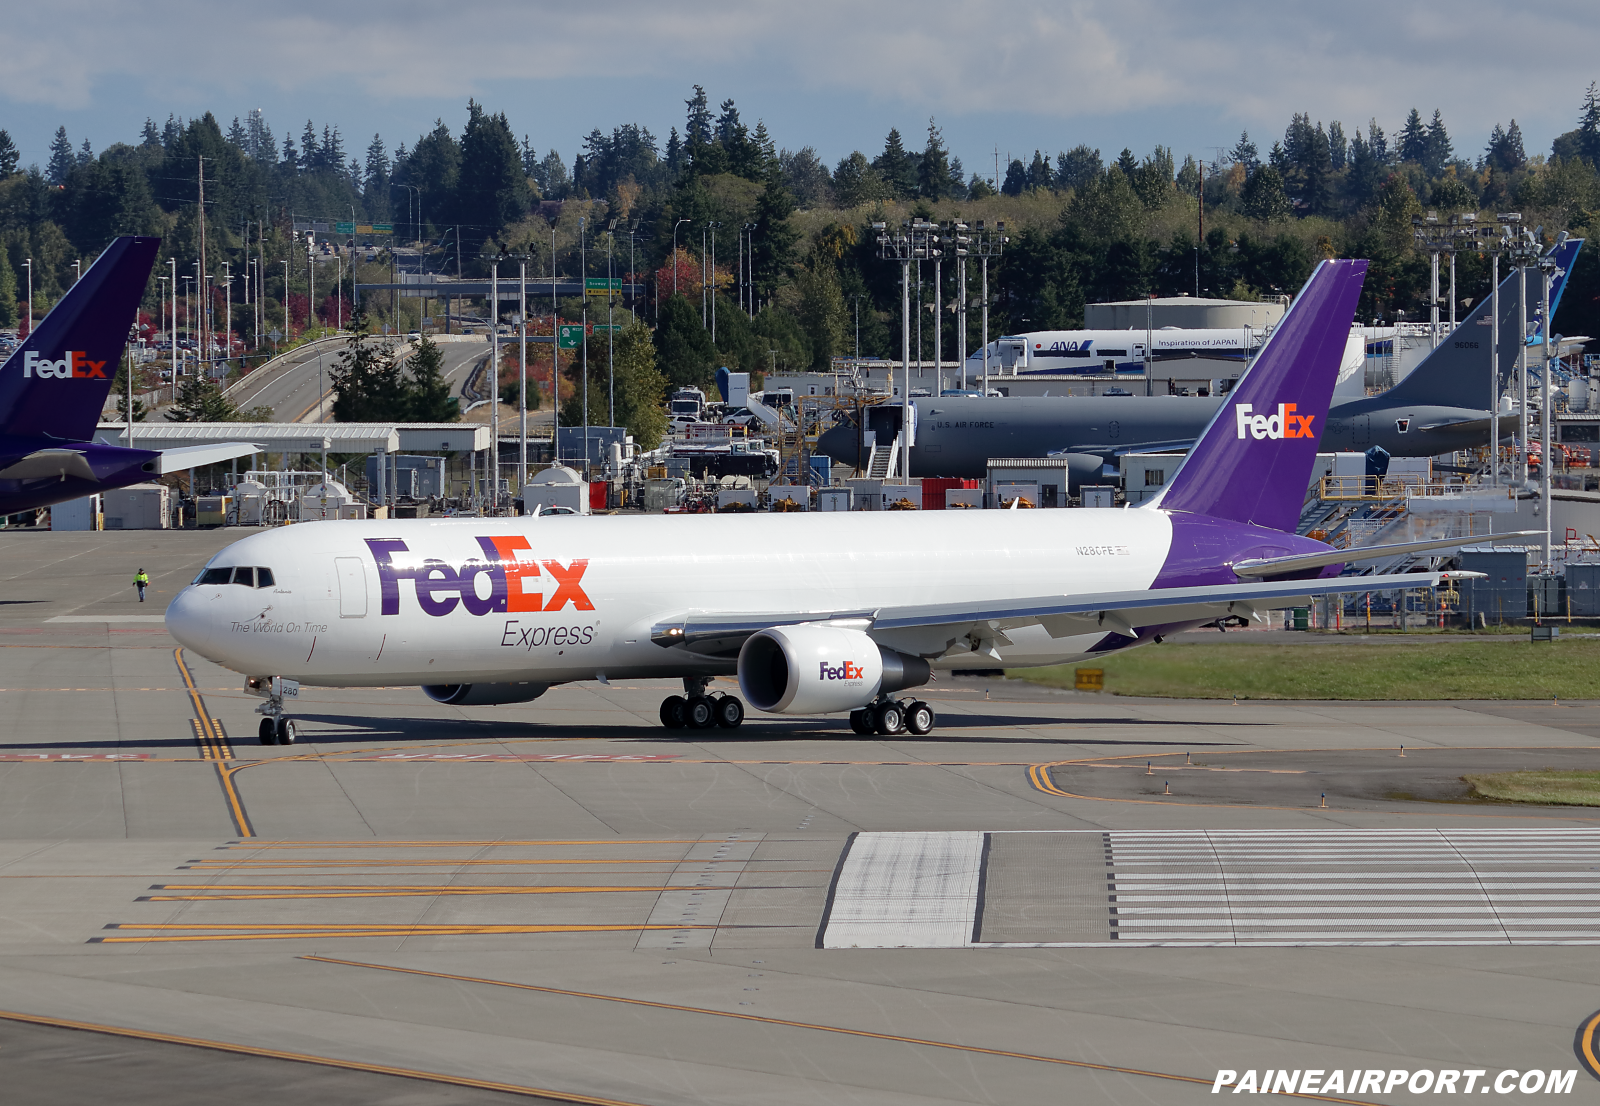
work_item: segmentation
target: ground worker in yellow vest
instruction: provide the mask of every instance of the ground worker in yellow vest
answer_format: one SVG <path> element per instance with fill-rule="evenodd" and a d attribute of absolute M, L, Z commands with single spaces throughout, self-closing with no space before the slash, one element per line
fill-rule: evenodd
<path fill-rule="evenodd" d="M 143 603 L 145 600 L 145 591 L 149 584 L 149 578 L 142 566 L 137 572 L 133 582 L 138 592 L 139 602 Z"/>

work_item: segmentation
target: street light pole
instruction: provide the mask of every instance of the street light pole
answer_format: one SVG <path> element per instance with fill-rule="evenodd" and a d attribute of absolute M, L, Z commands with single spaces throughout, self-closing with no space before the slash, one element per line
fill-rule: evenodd
<path fill-rule="evenodd" d="M 967 259 L 969 252 L 970 239 L 967 234 L 968 224 L 958 221 L 951 224 L 951 229 L 955 250 L 955 255 L 959 260 L 958 293 L 960 304 L 958 315 L 958 335 L 960 366 L 959 374 L 960 390 L 966 390 L 967 324 L 968 299 L 967 294 Z"/>
<path fill-rule="evenodd" d="M 607 314 L 608 336 L 608 425 L 615 427 L 614 400 L 614 319 L 612 286 L 614 262 L 614 226 L 607 234 Z"/>
<path fill-rule="evenodd" d="M 1542 281 L 1542 304 L 1541 327 L 1543 339 L 1543 361 L 1541 375 L 1541 435 L 1540 498 L 1544 525 L 1543 564 L 1546 572 L 1552 571 L 1552 558 L 1553 526 L 1551 516 L 1552 474 L 1555 462 L 1555 448 L 1552 438 L 1551 379 L 1553 352 L 1553 329 L 1551 323 L 1551 291 L 1555 265 L 1553 254 L 1547 254 L 1540 258 L 1539 265 Z"/>
<path fill-rule="evenodd" d="M 673 296 L 678 295 L 678 272 L 677 241 L 678 227 L 685 223 L 692 221 L 687 218 L 681 218 L 674 224 L 672 261 L 673 269 Z"/>
<path fill-rule="evenodd" d="M 586 244 L 585 235 L 586 219 L 581 216 L 579 220 L 580 242 L 580 270 L 579 287 L 582 300 L 582 342 L 581 357 L 582 385 L 581 400 L 583 408 L 584 448 L 584 475 L 586 480 L 591 457 L 589 434 L 590 414 L 588 403 L 588 393 L 589 377 L 587 366 L 587 339 L 588 335 L 587 312 L 587 295 Z"/>
<path fill-rule="evenodd" d="M 23 337 L 31 335 L 33 326 L 32 260 L 30 256 L 23 264 L 27 271 L 27 299 L 26 322 Z"/>
<path fill-rule="evenodd" d="M 879 258 L 901 261 L 902 271 L 902 423 L 900 430 L 901 482 L 910 483 L 909 454 L 914 414 L 910 393 L 910 348 L 911 334 L 910 317 L 911 307 L 910 286 L 912 261 L 940 257 L 938 226 L 923 219 L 914 219 L 903 224 L 903 232 L 890 235 L 884 223 L 873 223 L 873 229 L 878 232 Z"/>
<path fill-rule="evenodd" d="M 527 449 L 528 439 L 527 416 L 527 341 L 528 337 L 527 318 L 527 256 L 519 257 L 519 310 L 520 332 L 519 381 L 519 461 L 518 482 L 519 494 L 525 488 L 527 481 Z"/>
<path fill-rule="evenodd" d="M 981 338 L 983 353 L 983 394 L 987 398 L 989 390 L 990 358 L 988 331 L 988 320 L 990 301 L 988 278 L 989 260 L 1000 256 L 1008 239 L 1005 235 L 1005 223 L 997 220 L 993 232 L 986 230 L 985 222 L 981 220 L 976 225 L 976 233 L 973 237 L 973 248 L 981 260 L 982 274 L 982 293 Z"/>
<path fill-rule="evenodd" d="M 498 333 L 499 298 L 498 293 L 498 271 L 499 257 L 491 261 L 491 292 L 489 314 L 491 342 L 490 375 L 491 429 L 491 451 L 493 463 L 490 473 L 490 516 L 498 515 L 499 506 L 500 456 L 498 379 L 500 368 Z"/>
<path fill-rule="evenodd" d="M 714 345 L 716 340 L 716 295 L 715 291 L 716 271 L 716 229 L 723 225 L 719 222 L 712 222 L 708 224 L 711 230 L 710 277 L 711 281 L 710 297 L 711 307 L 711 337 Z"/>

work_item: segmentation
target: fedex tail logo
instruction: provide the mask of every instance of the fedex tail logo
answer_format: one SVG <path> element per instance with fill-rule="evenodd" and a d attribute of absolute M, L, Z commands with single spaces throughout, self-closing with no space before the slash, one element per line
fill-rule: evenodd
<path fill-rule="evenodd" d="M 1252 404 L 1235 404 L 1237 439 L 1242 440 L 1247 438 L 1278 440 L 1289 438 L 1315 438 L 1312 423 L 1315 415 L 1296 415 L 1297 403 L 1278 404 L 1275 414 L 1252 414 Z"/>
<path fill-rule="evenodd" d="M 39 356 L 37 351 L 27 350 L 24 359 L 24 378 L 36 377 L 43 379 L 107 379 L 105 371 L 106 361 L 88 361 L 86 351 L 68 351 L 61 360 L 53 360 Z"/>
<path fill-rule="evenodd" d="M 460 606 L 473 616 L 507 612 L 560 611 L 569 603 L 578 612 L 596 609 L 581 585 L 589 561 L 575 558 L 568 566 L 556 560 L 534 560 L 527 539 L 516 536 L 477 537 L 485 559 L 471 558 L 457 567 L 438 559 L 426 559 L 417 565 L 395 564 L 395 555 L 409 553 L 406 543 L 396 539 L 365 539 L 377 565 L 381 586 L 381 615 L 399 615 L 401 580 L 413 581 L 418 605 L 429 616 L 444 617 Z M 546 575 L 553 585 L 546 596 L 543 586 Z M 486 584 L 488 595 L 480 593 Z"/>

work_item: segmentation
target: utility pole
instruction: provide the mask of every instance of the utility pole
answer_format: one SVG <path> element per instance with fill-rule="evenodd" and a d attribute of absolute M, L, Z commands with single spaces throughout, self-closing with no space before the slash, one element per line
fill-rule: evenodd
<path fill-rule="evenodd" d="M 206 271 L 206 232 L 204 182 L 204 156 L 199 156 L 198 161 L 198 210 L 197 215 L 199 234 L 199 258 L 197 272 L 196 291 L 203 297 L 206 291 L 201 276 Z M 197 369 L 199 357 L 209 354 L 205 322 L 209 315 L 209 302 L 202 307 L 202 321 L 199 348 L 197 352 Z"/>
<path fill-rule="evenodd" d="M 527 452 L 528 438 L 527 415 L 527 342 L 528 338 L 527 315 L 527 258 L 524 254 L 519 259 L 519 309 L 520 331 L 519 382 L 519 464 L 518 481 L 519 495 L 527 483 Z M 552 343 L 555 338 L 552 330 Z"/>
<path fill-rule="evenodd" d="M 710 324 L 711 337 L 714 345 L 716 338 L 716 295 L 715 291 L 716 271 L 716 229 L 723 225 L 719 222 L 712 222 L 708 224 L 711 230 L 710 270 L 711 278 L 710 301 L 711 305 Z"/>
<path fill-rule="evenodd" d="M 552 220 L 551 227 L 552 248 L 551 255 L 552 336 L 552 406 L 554 419 L 552 434 L 552 457 L 555 465 L 561 465 L 559 432 L 560 426 L 559 366 L 560 342 L 559 310 L 557 296 L 556 259 L 556 222 Z"/>
<path fill-rule="evenodd" d="M 1553 530 L 1551 515 L 1552 474 L 1555 463 L 1555 447 L 1552 439 L 1551 378 L 1553 356 L 1553 329 L 1551 325 L 1551 289 L 1556 263 L 1552 252 L 1540 257 L 1539 266 L 1542 279 L 1542 301 L 1541 328 L 1543 340 L 1543 357 L 1540 392 L 1541 398 L 1541 446 L 1540 487 L 1541 507 L 1544 525 L 1543 564 L 1546 572 L 1550 572 L 1553 564 L 1552 552 Z M 1564 234 L 1558 242 L 1566 239 Z"/>
<path fill-rule="evenodd" d="M 988 280 L 989 259 L 1000 257 L 1004 246 L 1007 242 L 1004 221 L 997 221 L 993 231 L 986 230 L 984 221 L 980 220 L 976 226 L 976 232 L 973 236 L 973 249 L 981 261 L 982 273 L 982 323 L 981 338 L 983 353 L 983 393 L 986 398 L 989 390 L 990 362 L 988 323 L 990 299 Z"/>
<path fill-rule="evenodd" d="M 708 283 L 706 273 L 707 246 L 706 242 L 708 227 L 702 227 L 702 253 L 700 258 L 702 275 L 702 320 L 703 328 L 709 329 L 709 321 L 707 291 Z"/>
<path fill-rule="evenodd" d="M 500 453 L 499 446 L 499 406 L 498 379 L 500 368 L 498 333 L 498 266 L 500 258 L 496 257 L 491 263 L 491 290 L 489 316 L 491 343 L 490 372 L 491 432 L 491 451 L 493 458 L 493 465 L 490 471 L 490 516 L 497 516 L 499 508 Z"/>
<path fill-rule="evenodd" d="M 587 312 L 586 242 L 585 237 L 586 219 L 581 216 L 579 220 L 580 240 L 580 271 L 579 286 L 582 299 L 582 323 L 583 329 L 581 340 L 582 395 L 584 438 L 584 477 L 587 478 L 591 455 L 589 435 L 590 415 L 588 400 L 589 376 L 587 366 L 587 339 L 588 335 Z"/>
<path fill-rule="evenodd" d="M 967 285 L 967 261 L 971 239 L 967 234 L 968 224 L 956 220 L 949 228 L 954 246 L 955 256 L 959 259 L 958 282 L 958 293 L 960 304 L 958 315 L 958 336 L 960 367 L 959 374 L 960 390 L 966 391 L 966 361 L 968 350 L 967 323 L 968 306 Z"/>
<path fill-rule="evenodd" d="M 608 337 L 608 425 L 615 427 L 614 400 L 614 322 L 612 285 L 614 264 L 614 223 L 607 236 L 607 315 Z M 715 320 L 713 303 L 713 342 L 715 339 Z"/>

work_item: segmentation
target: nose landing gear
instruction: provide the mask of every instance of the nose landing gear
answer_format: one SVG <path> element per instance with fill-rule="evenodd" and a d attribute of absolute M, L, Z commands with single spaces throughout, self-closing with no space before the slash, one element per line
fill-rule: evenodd
<path fill-rule="evenodd" d="M 688 728 L 697 729 L 723 728 L 734 729 L 741 725 L 745 717 L 744 705 L 737 697 L 720 692 L 708 694 L 706 690 L 711 681 L 709 677 L 685 677 L 683 681 L 685 694 L 669 696 L 661 704 L 659 714 L 663 726 L 670 729 Z"/>
<path fill-rule="evenodd" d="M 298 682 L 274 677 L 251 677 L 247 680 L 245 689 L 247 693 L 263 697 L 268 701 L 257 705 L 256 713 L 264 715 L 258 729 L 258 739 L 261 745 L 293 745 L 298 737 L 295 722 L 284 714 L 284 697 L 298 697 Z"/>

